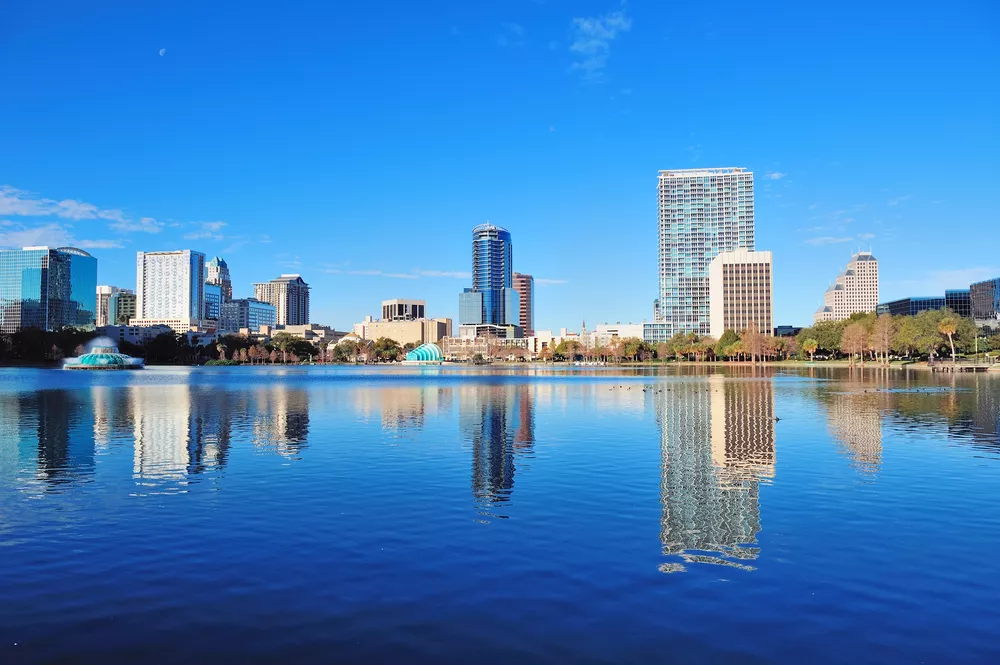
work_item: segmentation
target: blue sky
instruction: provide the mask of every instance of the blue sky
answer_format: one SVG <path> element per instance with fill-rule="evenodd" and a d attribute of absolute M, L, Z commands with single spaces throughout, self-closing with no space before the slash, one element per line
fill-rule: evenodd
<path fill-rule="evenodd" d="M 992 2 L 715 3 L 710 11 L 697 3 L 536 0 L 350 3 L 328 2 L 7 0 L 0 26 L 0 245 L 76 243 L 99 257 L 99 283 L 135 286 L 135 251 L 187 248 L 224 256 L 231 266 L 236 296 L 251 295 L 250 283 L 297 271 L 313 286 L 313 320 L 346 328 L 391 297 L 426 298 L 430 315 L 456 317 L 458 293 L 469 284 L 471 228 L 488 219 L 513 233 L 515 269 L 536 275 L 538 328 L 649 319 L 657 289 L 656 175 L 659 169 L 744 165 L 756 173 L 756 248 L 775 252 L 776 323 L 808 324 L 825 288 L 857 247 L 872 248 L 881 263 L 882 298 L 933 294 L 999 274 L 1000 4 Z"/>

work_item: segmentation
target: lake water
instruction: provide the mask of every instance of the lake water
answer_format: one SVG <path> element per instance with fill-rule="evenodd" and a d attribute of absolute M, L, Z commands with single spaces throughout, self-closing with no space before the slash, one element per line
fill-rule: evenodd
<path fill-rule="evenodd" d="M 997 663 L 1000 654 L 1000 376 L 970 375 L 943 378 L 895 371 L 700 369 L 691 374 L 607 370 L 335 369 L 151 369 L 130 374 L 0 369 L 0 663 L 424 662 L 429 663 Z"/>

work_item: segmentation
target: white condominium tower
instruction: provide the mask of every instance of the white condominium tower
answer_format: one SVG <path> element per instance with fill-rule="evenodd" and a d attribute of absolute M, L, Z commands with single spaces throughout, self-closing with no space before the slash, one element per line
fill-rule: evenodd
<path fill-rule="evenodd" d="M 278 326 L 297 325 L 304 325 L 309 323 L 309 310 L 310 288 L 298 274 L 286 274 L 267 282 L 254 284 L 255 298 L 260 301 L 271 303 L 276 309 L 276 322 Z"/>
<path fill-rule="evenodd" d="M 178 331 L 184 331 L 199 325 L 204 314 L 205 254 L 190 250 L 155 252 L 137 252 L 136 315 L 133 325 L 168 325 Z"/>
<path fill-rule="evenodd" d="M 754 212 L 753 173 L 743 168 L 728 167 L 724 168 L 665 170 L 659 172 L 658 196 L 659 208 L 659 305 L 657 321 L 666 324 L 667 336 L 682 332 L 693 332 L 703 335 L 710 335 L 709 282 L 709 266 L 713 258 L 722 252 L 742 248 L 754 250 Z"/>
<path fill-rule="evenodd" d="M 859 252 L 854 254 L 844 270 L 837 277 L 835 281 L 825 292 L 822 306 L 814 313 L 814 322 L 837 321 L 849 318 L 851 314 L 860 312 L 865 313 L 876 311 L 879 300 L 879 287 L 878 262 L 871 252 Z"/>

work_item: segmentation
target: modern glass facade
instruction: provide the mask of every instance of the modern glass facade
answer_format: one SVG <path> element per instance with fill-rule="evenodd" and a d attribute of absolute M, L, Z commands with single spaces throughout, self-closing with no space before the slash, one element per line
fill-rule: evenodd
<path fill-rule="evenodd" d="M 203 318 L 209 321 L 219 321 L 221 314 L 221 307 L 223 303 L 223 288 L 221 284 L 206 282 L 204 287 L 205 310 Z"/>
<path fill-rule="evenodd" d="M 276 326 L 277 310 L 272 304 L 251 298 L 246 299 L 237 299 L 226 302 L 221 305 L 221 317 L 219 323 L 219 330 L 225 332 L 238 332 L 242 327 L 253 331 L 257 331 L 263 326 Z"/>
<path fill-rule="evenodd" d="M 459 317 L 460 325 L 470 324 L 473 325 L 480 325 L 484 323 L 483 316 L 483 293 L 474 291 L 471 289 L 466 289 L 459 295 Z"/>
<path fill-rule="evenodd" d="M 753 173 L 743 168 L 713 168 L 660 171 L 658 189 L 659 217 L 659 306 L 656 312 L 657 320 L 666 324 L 670 335 L 680 332 L 693 332 L 707 336 L 710 331 L 709 293 L 708 274 L 710 262 L 719 253 L 739 248 L 754 249 L 754 206 Z"/>
<path fill-rule="evenodd" d="M 972 317 L 978 326 L 984 326 L 993 329 L 1000 329 L 1000 277 L 972 284 L 970 288 L 970 307 Z"/>
<path fill-rule="evenodd" d="M 97 262 L 95 258 L 82 250 L 68 247 L 53 249 L 46 247 L 30 247 L 19 250 L 0 250 L 0 332 L 8 334 L 29 327 L 52 331 L 68 327 L 94 329 L 96 313 Z"/>
<path fill-rule="evenodd" d="M 945 290 L 945 306 L 953 311 L 959 316 L 963 318 L 967 318 L 971 317 L 971 306 L 970 289 L 965 289 L 961 290 Z"/>
<path fill-rule="evenodd" d="M 136 317 L 136 297 L 134 293 L 130 291 L 119 291 L 108 297 L 108 325 L 127 325 L 129 320 Z"/>
<path fill-rule="evenodd" d="M 894 316 L 912 316 L 922 311 L 943 309 L 945 306 L 945 297 L 910 297 L 879 304 L 876 309 L 877 315 L 890 314 Z"/>
<path fill-rule="evenodd" d="M 460 324 L 520 325 L 520 298 L 513 288 L 512 253 L 511 235 L 507 230 L 488 223 L 474 227 L 472 248 L 473 254 L 473 286 L 460 295 Z M 478 316 L 473 310 L 478 299 L 480 307 Z M 478 294 L 478 298 L 467 294 Z"/>

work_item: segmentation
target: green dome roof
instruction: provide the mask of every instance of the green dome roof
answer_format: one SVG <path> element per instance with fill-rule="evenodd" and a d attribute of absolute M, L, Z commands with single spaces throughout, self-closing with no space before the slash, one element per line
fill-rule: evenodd
<path fill-rule="evenodd" d="M 420 346 L 406 354 L 406 361 L 442 361 L 443 357 L 442 350 L 435 344 L 429 343 Z"/>

